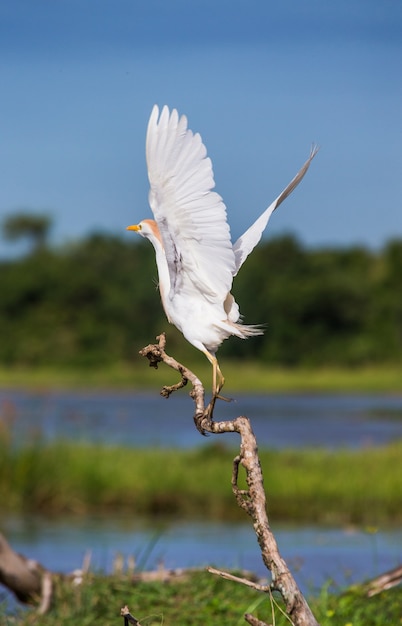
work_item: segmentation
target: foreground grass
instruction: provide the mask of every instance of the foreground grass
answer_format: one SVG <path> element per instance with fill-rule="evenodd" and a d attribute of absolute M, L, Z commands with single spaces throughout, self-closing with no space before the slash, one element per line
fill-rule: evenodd
<path fill-rule="evenodd" d="M 292 368 L 268 367 L 263 364 L 223 360 L 221 363 L 227 382 L 225 389 L 228 394 L 239 392 L 328 392 L 338 393 L 357 392 L 368 392 L 373 393 L 402 392 L 402 365 L 385 365 L 348 368 L 325 367 L 313 368 Z M 32 389 L 55 388 L 80 389 L 84 388 L 121 389 L 141 390 L 146 389 L 157 389 L 165 384 L 169 384 L 177 380 L 177 374 L 165 366 L 161 365 L 157 372 L 147 366 L 147 362 L 140 359 L 135 365 L 119 364 L 97 369 L 57 368 L 0 368 L 0 388 L 28 388 Z M 208 389 L 211 378 L 211 368 L 205 360 L 187 364 L 205 383 Z"/>
<path fill-rule="evenodd" d="M 244 513 L 236 506 L 230 483 L 234 452 L 216 444 L 193 450 L 138 449 L 62 441 L 45 445 L 40 440 L 20 449 L 0 441 L 0 491 L 9 511 L 51 514 L 85 514 L 111 510 L 115 514 L 128 511 L 137 515 L 178 515 L 189 518 L 244 519 Z M 402 522 L 400 496 L 402 492 L 402 474 L 399 470 L 402 456 L 402 441 L 385 447 L 334 451 L 318 450 L 260 451 L 271 518 L 280 521 L 315 523 L 379 525 Z"/>
<path fill-rule="evenodd" d="M 161 583 L 133 583 L 129 577 L 112 577 L 91 576 L 79 587 L 64 583 L 59 585 L 53 610 L 45 616 L 39 616 L 26 611 L 13 617 L 0 614 L 0 625 L 9 626 L 17 623 L 21 626 L 55 626 L 75 626 L 79 624 L 101 624 L 105 626 L 122 626 L 124 622 L 120 615 L 120 608 L 127 604 L 133 615 L 145 626 L 213 626 L 217 624 L 234 625 L 245 624 L 243 613 L 250 612 L 268 624 L 274 623 L 278 626 L 288 626 L 289 622 L 277 607 L 282 605 L 279 598 L 275 596 L 274 619 L 269 596 L 232 582 L 223 580 L 204 572 L 194 572 L 179 580 Z M 329 593 L 324 587 L 319 596 L 311 599 L 310 605 L 321 626 L 383 626 L 387 624 L 401 624 L 402 588 L 395 589 L 370 598 L 365 597 L 363 588 L 357 588 L 337 595 Z"/>

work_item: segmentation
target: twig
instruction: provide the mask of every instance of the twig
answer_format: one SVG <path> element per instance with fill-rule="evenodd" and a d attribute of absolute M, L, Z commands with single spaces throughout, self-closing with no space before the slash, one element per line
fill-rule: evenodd
<path fill-rule="evenodd" d="M 251 614 L 247 613 L 244 616 L 245 620 L 252 626 L 268 626 L 266 623 L 258 619 Z"/>
<path fill-rule="evenodd" d="M 127 605 L 121 608 L 121 614 L 124 618 L 124 622 L 125 626 L 128 626 L 129 622 L 135 626 L 141 626 L 140 622 L 129 612 L 129 609 Z"/>
<path fill-rule="evenodd" d="M 53 578 L 52 573 L 48 571 L 44 571 L 42 576 L 41 587 L 41 601 L 39 606 L 37 610 L 39 614 L 43 615 L 47 613 L 50 608 L 53 595 Z"/>
<path fill-rule="evenodd" d="M 187 368 L 171 357 L 167 355 L 165 351 L 166 339 L 164 333 L 157 338 L 159 343 L 155 345 L 149 345 L 139 353 L 149 359 L 151 365 L 162 361 L 177 371 L 194 385 L 191 394 L 196 408 L 194 418 L 195 423 L 199 431 L 203 434 L 209 433 L 220 434 L 227 432 L 237 432 L 241 438 L 239 455 L 233 460 L 232 489 L 238 504 L 252 519 L 264 564 L 271 573 L 272 581 L 269 590 L 276 590 L 282 595 L 286 608 L 286 612 L 295 626 L 319 626 L 309 606 L 280 553 L 274 536 L 270 528 L 266 508 L 266 499 L 263 483 L 263 477 L 258 452 L 257 442 L 250 423 L 247 417 L 241 416 L 231 420 L 215 422 L 213 416 L 216 398 L 212 399 L 209 405 L 205 409 L 204 396 L 204 389 L 199 379 Z M 244 491 L 238 487 L 238 475 L 240 465 L 245 469 L 248 489 Z M 249 623 L 258 624 L 258 621 L 253 622 L 246 618 Z M 240 580 L 236 581 L 252 586 Z"/>
<path fill-rule="evenodd" d="M 217 575 L 224 579 L 239 583 L 252 588 L 259 591 L 265 592 L 269 591 L 270 587 L 269 585 L 262 585 L 253 581 L 251 581 L 243 577 L 239 577 L 224 571 L 211 567 L 206 567 L 207 571 L 212 574 Z"/>

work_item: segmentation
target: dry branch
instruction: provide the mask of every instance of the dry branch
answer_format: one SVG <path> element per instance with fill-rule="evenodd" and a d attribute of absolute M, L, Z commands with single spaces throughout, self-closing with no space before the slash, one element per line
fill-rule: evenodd
<path fill-rule="evenodd" d="M 399 566 L 378 576 L 372 579 L 366 583 L 367 596 L 370 597 L 401 584 L 402 580 L 402 566 Z"/>
<path fill-rule="evenodd" d="M 278 591 L 284 600 L 287 614 L 295 626 L 318 626 L 316 619 L 280 553 L 268 520 L 262 471 L 259 459 L 257 443 L 249 419 L 243 415 L 227 421 L 214 421 L 213 414 L 216 398 L 212 398 L 211 402 L 205 408 L 204 397 L 204 389 L 200 381 L 190 370 L 165 353 L 166 338 L 164 334 L 157 337 L 158 344 L 148 346 L 139 353 L 149 359 L 150 365 L 157 368 L 159 363 L 163 362 L 179 372 L 182 378 L 178 385 L 163 388 L 161 394 L 167 397 L 178 388 L 183 387 L 186 381 L 190 381 L 193 387 L 190 394 L 195 403 L 194 422 L 201 433 L 221 434 L 227 432 L 237 432 L 240 436 L 240 454 L 233 460 L 232 489 L 238 504 L 251 517 L 263 560 L 272 577 L 271 584 L 266 589 Z M 239 466 L 244 467 L 248 489 L 244 490 L 238 487 Z M 246 620 L 251 624 L 263 624 L 248 614 Z"/>
<path fill-rule="evenodd" d="M 19 601 L 28 604 L 38 604 L 39 600 L 38 612 L 42 614 L 48 611 L 51 603 L 53 588 L 53 584 L 52 573 L 47 570 L 36 561 L 25 557 L 15 552 L 10 546 L 3 535 L 0 532 L 0 583 L 10 589 Z"/>
<path fill-rule="evenodd" d="M 51 608 L 56 582 L 62 580 L 68 580 L 75 584 L 79 584 L 89 568 L 89 561 L 87 555 L 84 560 L 83 567 L 70 574 L 62 574 L 48 570 L 37 561 L 26 557 L 14 551 L 2 534 L 0 532 L 0 583 L 10 590 L 20 602 L 36 607 L 37 614 L 46 614 Z"/>
<path fill-rule="evenodd" d="M 128 624 L 132 624 L 135 626 L 141 626 L 140 622 L 129 612 L 129 609 L 127 605 L 121 608 L 121 614 L 124 618 L 124 622 L 125 626 L 128 626 Z"/>

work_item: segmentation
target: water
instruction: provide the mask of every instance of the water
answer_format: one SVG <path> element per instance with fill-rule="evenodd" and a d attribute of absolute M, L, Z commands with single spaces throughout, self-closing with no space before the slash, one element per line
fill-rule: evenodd
<path fill-rule="evenodd" d="M 21 441 L 37 435 L 48 441 L 61 437 L 113 444 L 120 444 L 142 447 L 157 446 L 185 448 L 210 444 L 211 438 L 202 438 L 193 426 L 193 403 L 186 393 L 176 394 L 167 400 L 155 393 L 101 392 L 29 392 L 0 390 L 0 417 L 13 424 L 15 435 Z M 329 448 L 380 445 L 402 437 L 402 395 L 378 395 L 239 395 L 233 403 L 219 402 L 216 412 L 216 419 L 230 419 L 238 415 L 246 415 L 250 418 L 260 447 L 280 448 L 289 447 L 321 446 Z M 236 445 L 238 440 L 236 434 L 225 434 L 224 441 Z"/>
<path fill-rule="evenodd" d="M 136 518 L 64 520 L 7 517 L 3 507 L 0 528 L 14 549 L 56 571 L 69 572 L 80 566 L 87 551 L 92 551 L 92 569 L 111 571 L 116 554 L 135 555 L 138 563 L 152 569 L 162 560 L 167 568 L 213 565 L 223 568 L 241 567 L 267 577 L 251 523 L 233 524 L 210 522 L 163 522 L 159 519 L 140 520 Z M 210 444 L 217 439 L 201 437 L 193 425 L 193 404 L 185 392 L 165 400 L 156 393 L 100 392 L 31 392 L 0 390 L 0 420 L 11 427 L 15 441 L 26 441 L 37 435 L 46 442 L 59 438 L 144 447 L 164 446 L 185 448 Z M 242 414 L 250 418 L 260 447 L 285 448 L 320 446 L 325 448 L 375 446 L 402 438 L 402 396 L 398 395 L 239 395 L 233 403 L 219 402 L 216 419 L 229 419 Z M 279 548 L 304 592 L 314 590 L 330 579 L 341 587 L 379 574 L 402 563 L 402 531 L 398 529 L 381 529 L 374 533 L 355 528 L 274 527 Z M 238 435 L 223 436 L 222 441 L 237 445 Z"/>
<path fill-rule="evenodd" d="M 40 562 L 53 571 L 70 572 L 81 566 L 86 553 L 91 552 L 91 569 L 111 572 L 116 555 L 134 556 L 138 567 L 148 569 L 156 568 L 162 561 L 166 568 L 200 567 L 211 565 L 221 568 L 241 568 L 256 573 L 259 577 L 267 578 L 268 573 L 263 564 L 254 532 L 250 523 L 190 522 L 151 520 L 138 520 L 134 516 L 114 519 L 88 518 L 77 520 L 50 520 L 35 518 L 4 518 L 0 524 L 6 537 L 15 550 Z M 374 532 L 352 527 L 342 529 L 334 528 L 278 526 L 273 525 L 273 530 L 281 552 L 302 590 L 311 594 L 331 579 L 337 589 L 374 576 L 402 563 L 402 529 L 379 530 Z"/>

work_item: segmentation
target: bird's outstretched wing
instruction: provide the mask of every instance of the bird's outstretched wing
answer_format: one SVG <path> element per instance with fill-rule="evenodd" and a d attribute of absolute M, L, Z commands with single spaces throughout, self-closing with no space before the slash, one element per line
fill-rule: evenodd
<path fill-rule="evenodd" d="M 226 217 L 226 208 L 220 196 L 211 190 L 215 187 L 211 162 L 199 134 L 194 134 L 187 127 L 186 116 L 179 117 L 175 109 L 170 113 L 165 105 L 159 118 L 159 109 L 155 104 L 149 120 L 146 142 L 146 156 L 150 185 L 149 202 L 160 231 L 168 264 L 171 284 L 170 295 L 196 287 L 210 301 L 221 300 L 225 298 L 231 287 L 235 263 L 229 228 Z"/>
<path fill-rule="evenodd" d="M 263 232 L 267 225 L 269 219 L 274 210 L 290 195 L 300 182 L 306 173 L 312 160 L 317 153 L 319 148 L 317 146 L 313 146 L 309 157 L 297 174 L 281 193 L 243 235 L 237 240 L 233 246 L 233 250 L 235 255 L 235 270 L 234 277 L 248 256 L 259 242 Z"/>

